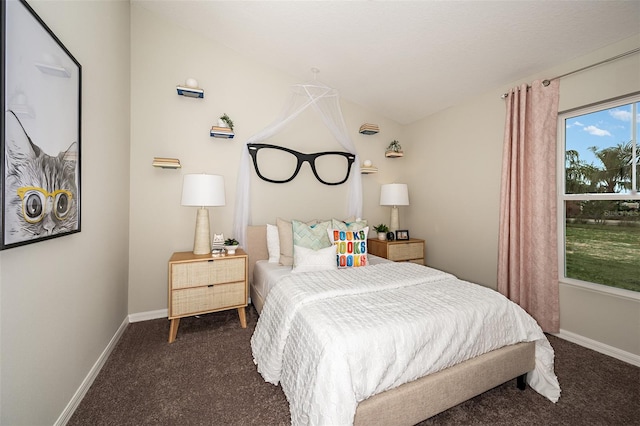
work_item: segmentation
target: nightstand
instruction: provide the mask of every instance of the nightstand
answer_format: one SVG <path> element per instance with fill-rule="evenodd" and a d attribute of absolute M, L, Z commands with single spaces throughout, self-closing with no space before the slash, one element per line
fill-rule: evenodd
<path fill-rule="evenodd" d="M 239 248 L 234 255 L 229 255 L 221 257 L 213 257 L 209 255 L 196 255 L 191 252 L 177 252 L 172 255 L 169 261 L 168 286 L 168 311 L 171 322 L 169 336 L 169 344 L 175 340 L 179 326 L 180 318 L 230 309 L 237 309 L 241 327 L 246 329 L 246 314 L 245 309 L 248 299 L 248 255 Z"/>
<path fill-rule="evenodd" d="M 399 262 L 410 262 L 424 265 L 425 249 L 425 241 L 421 239 L 412 239 L 406 240 L 394 240 L 394 241 L 374 239 L 368 239 L 367 244 L 367 249 L 368 253 L 391 260 Z"/>

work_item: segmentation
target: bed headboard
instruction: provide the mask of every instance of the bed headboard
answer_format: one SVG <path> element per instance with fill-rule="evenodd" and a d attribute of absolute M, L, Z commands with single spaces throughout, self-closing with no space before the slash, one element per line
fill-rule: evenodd
<path fill-rule="evenodd" d="M 248 255 L 249 267 L 249 283 L 251 283 L 253 279 L 253 271 L 255 263 L 259 260 L 268 260 L 269 256 L 267 246 L 266 225 L 248 225 L 246 234 L 247 238 L 246 244 L 244 248 Z"/>

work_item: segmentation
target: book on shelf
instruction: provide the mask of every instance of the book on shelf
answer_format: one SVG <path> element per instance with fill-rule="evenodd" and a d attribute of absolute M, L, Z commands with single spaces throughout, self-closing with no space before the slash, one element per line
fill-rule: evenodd
<path fill-rule="evenodd" d="M 220 138 L 225 138 L 229 139 L 234 137 L 234 132 L 228 127 L 212 126 L 210 132 L 210 136 Z"/>
<path fill-rule="evenodd" d="M 230 139 L 234 137 L 235 136 L 234 133 L 230 132 L 214 132 L 213 129 L 210 133 L 211 138 L 212 137 L 221 138 L 225 138 Z"/>
<path fill-rule="evenodd" d="M 179 159 L 175 158 L 161 157 L 154 157 L 154 162 L 167 162 L 176 163 L 180 163 Z"/>
<path fill-rule="evenodd" d="M 232 133 L 234 132 L 230 129 L 232 128 L 226 127 L 212 126 L 211 131 L 227 133 Z"/>
<path fill-rule="evenodd" d="M 153 163 L 151 164 L 155 167 L 168 168 L 180 168 L 181 166 L 179 159 L 173 158 L 158 157 L 154 157 Z"/>
<path fill-rule="evenodd" d="M 370 134 L 375 134 L 379 132 L 379 126 L 375 124 L 365 123 L 360 127 L 359 131 L 361 134 L 372 135 Z"/>
<path fill-rule="evenodd" d="M 192 88 L 180 86 L 176 86 L 177 91 L 178 95 L 186 96 L 190 97 L 199 98 L 204 98 L 204 90 L 202 89 Z"/>
<path fill-rule="evenodd" d="M 174 169 L 181 168 L 181 165 L 179 164 L 158 163 L 157 163 L 153 163 L 153 166 L 156 167 L 168 169 Z"/>

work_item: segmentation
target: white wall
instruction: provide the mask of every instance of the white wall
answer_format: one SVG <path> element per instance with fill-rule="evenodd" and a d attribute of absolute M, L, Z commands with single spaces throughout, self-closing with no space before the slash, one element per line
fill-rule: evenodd
<path fill-rule="evenodd" d="M 301 82 L 274 69 L 269 69 L 135 4 L 131 6 L 132 32 L 132 97 L 131 184 L 129 300 L 129 313 L 136 313 L 167 309 L 167 261 L 174 251 L 192 251 L 196 209 L 179 205 L 183 174 L 205 172 L 225 176 L 226 206 L 210 208 L 211 231 L 231 236 L 236 195 L 237 171 L 245 141 L 277 118 L 289 97 L 291 85 Z M 274 184 L 257 179 L 252 165 L 252 223 L 274 223 L 277 217 L 292 219 L 346 217 L 347 185 L 329 186 L 318 183 L 306 163 L 295 180 L 286 184 Z M 365 203 L 363 216 L 372 222 L 388 222 L 389 210 L 378 205 L 379 184 L 393 182 L 401 175 L 403 162 L 384 158 L 384 150 L 392 139 L 401 139 L 401 126 L 343 100 L 341 106 L 350 135 L 363 159 L 371 159 L 380 170 L 379 174 L 363 175 Z M 269 142 L 308 153 L 330 150 L 343 150 L 313 110 L 308 110 L 282 133 Z M 218 139 L 209 137 L 209 129 L 225 111 L 235 122 L 235 139 Z M 196 78 L 206 94 L 203 100 L 178 96 L 175 87 L 190 77 Z M 158 169 L 151 166 L 153 156 L 178 157 L 184 167 L 177 170 Z M 363 122 L 375 122 L 382 129 L 378 135 L 366 136 L 357 132 Z"/>
<path fill-rule="evenodd" d="M 483 95 L 470 97 L 466 102 L 431 116 L 406 128 L 406 136 L 414 153 L 407 158 L 409 174 L 407 181 L 412 189 L 411 205 L 407 212 L 411 234 L 427 239 L 427 264 L 451 272 L 462 278 L 496 288 L 500 181 L 505 108 L 500 95 L 517 85 L 537 79 L 551 78 L 612 57 L 640 46 L 640 35 L 517 82 L 513 82 Z M 640 301 L 633 298 L 618 297 L 561 284 L 560 291 L 561 330 L 640 356 Z M 640 56 L 638 54 L 561 79 L 559 110 L 563 111 L 627 94 L 640 91 Z"/>
<path fill-rule="evenodd" d="M 129 2 L 102 1 L 82 2 L 52 1 L 29 1 L 31 5 L 82 65 L 82 143 L 81 184 L 82 204 L 80 233 L 0 252 L 1 314 L 1 380 L 0 425 L 50 425 L 56 421 L 127 315 L 129 175 Z"/>

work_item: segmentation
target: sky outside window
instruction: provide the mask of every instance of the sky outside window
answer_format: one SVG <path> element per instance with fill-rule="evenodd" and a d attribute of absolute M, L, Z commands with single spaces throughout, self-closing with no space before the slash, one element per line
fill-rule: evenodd
<path fill-rule="evenodd" d="M 573 150 L 578 151 L 580 162 L 603 169 L 603 164 L 597 157 L 590 147 L 594 147 L 598 151 L 608 148 L 614 148 L 622 144 L 626 144 L 633 139 L 638 140 L 638 134 L 633 138 L 633 103 L 599 111 L 575 117 L 566 120 L 566 151 Z M 639 107 L 640 103 L 636 103 L 636 122 L 640 121 Z M 635 126 L 637 134 L 640 126 Z M 621 190 L 615 192 L 630 192 Z"/>

